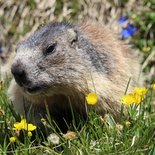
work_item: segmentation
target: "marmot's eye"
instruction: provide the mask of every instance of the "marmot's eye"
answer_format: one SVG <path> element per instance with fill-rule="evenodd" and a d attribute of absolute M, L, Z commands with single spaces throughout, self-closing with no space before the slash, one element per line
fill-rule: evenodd
<path fill-rule="evenodd" d="M 53 54 L 56 50 L 56 43 L 53 44 L 48 46 L 45 50 L 45 54 Z"/>

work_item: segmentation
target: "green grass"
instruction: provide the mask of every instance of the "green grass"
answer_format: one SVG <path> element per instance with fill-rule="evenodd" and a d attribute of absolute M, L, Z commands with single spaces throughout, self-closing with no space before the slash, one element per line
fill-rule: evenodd
<path fill-rule="evenodd" d="M 71 140 L 68 136 L 68 139 L 64 138 L 65 136 L 60 132 L 55 132 L 59 139 L 59 144 L 54 144 L 47 140 L 47 138 L 43 136 L 36 131 L 33 132 L 34 137 L 28 137 L 27 133 L 25 132 L 20 133 L 15 143 L 9 143 L 9 138 L 16 133 L 12 130 L 14 122 L 19 121 L 19 115 L 14 111 L 10 101 L 9 100 L 6 95 L 6 90 L 7 86 L 3 84 L 2 88 L 0 90 L 0 140 L 0 154 L 15 154 L 24 155 L 31 154 L 46 155 L 51 154 L 58 155 L 56 154 L 71 155 L 88 155 L 86 154 L 95 155 L 105 155 L 103 154 L 113 155 L 117 154 L 128 155 L 132 154 L 139 155 L 155 155 L 155 110 L 151 104 L 152 104 L 155 91 L 150 88 L 143 102 L 138 106 L 133 105 L 128 108 L 128 112 L 127 116 L 122 116 L 121 122 L 117 123 L 114 120 L 112 116 L 107 114 L 104 118 L 98 115 L 93 111 L 88 111 L 88 119 L 85 123 L 81 121 L 79 124 L 81 124 L 81 128 L 75 128 L 73 120 L 73 125 L 70 129 L 72 132 L 73 137 Z M 55 131 L 51 126 L 51 134 Z M 130 121 L 130 124 L 125 123 Z"/>

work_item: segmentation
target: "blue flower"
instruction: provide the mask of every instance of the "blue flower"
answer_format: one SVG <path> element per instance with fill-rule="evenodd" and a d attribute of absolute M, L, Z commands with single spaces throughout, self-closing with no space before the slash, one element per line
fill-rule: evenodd
<path fill-rule="evenodd" d="M 121 25 L 127 21 L 129 19 L 125 16 L 124 16 L 120 18 L 118 22 L 120 25 Z"/>
<path fill-rule="evenodd" d="M 120 32 L 122 33 L 120 33 L 123 38 L 127 38 L 132 36 L 136 33 L 137 29 L 135 26 L 129 23 L 128 23 L 127 27 Z"/>

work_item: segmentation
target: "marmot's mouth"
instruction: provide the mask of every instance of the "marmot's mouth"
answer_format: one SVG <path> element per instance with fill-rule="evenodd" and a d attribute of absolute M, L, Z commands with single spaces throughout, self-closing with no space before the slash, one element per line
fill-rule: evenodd
<path fill-rule="evenodd" d="M 33 87 L 31 88 L 27 88 L 27 91 L 31 93 L 38 91 L 42 88 L 38 87 Z"/>
<path fill-rule="evenodd" d="M 31 87 L 25 88 L 25 89 L 28 94 L 40 94 L 42 92 L 44 92 L 42 91 L 46 89 L 45 88 L 41 86 L 33 86 L 35 87 Z"/>

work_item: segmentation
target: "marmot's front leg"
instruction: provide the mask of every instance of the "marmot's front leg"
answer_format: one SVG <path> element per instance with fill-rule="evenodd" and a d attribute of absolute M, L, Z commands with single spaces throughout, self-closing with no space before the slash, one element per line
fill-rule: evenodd
<path fill-rule="evenodd" d="M 24 108 L 23 97 L 22 92 L 20 88 L 17 84 L 13 78 L 12 80 L 9 87 L 8 92 L 9 99 L 12 101 L 14 107 L 18 113 L 23 114 L 24 114 Z"/>
<path fill-rule="evenodd" d="M 28 100 L 27 101 L 24 97 L 22 93 L 23 93 L 23 92 L 19 86 L 18 86 L 14 80 L 12 80 L 8 90 L 8 93 L 9 97 L 11 100 L 15 109 L 16 109 L 18 113 L 24 116 L 28 121 L 32 122 L 38 126 L 42 125 L 41 124 L 41 118 L 45 118 L 46 111 L 45 107 L 42 107 L 36 104 L 31 104 Z"/>
<path fill-rule="evenodd" d="M 41 106 L 28 103 L 28 105 L 27 103 L 25 107 L 24 105 L 25 117 L 27 120 L 27 121 L 32 123 L 36 125 L 37 127 L 42 128 L 43 128 L 42 118 L 46 119 L 47 115 L 46 109 L 45 107 L 41 107 Z"/>

